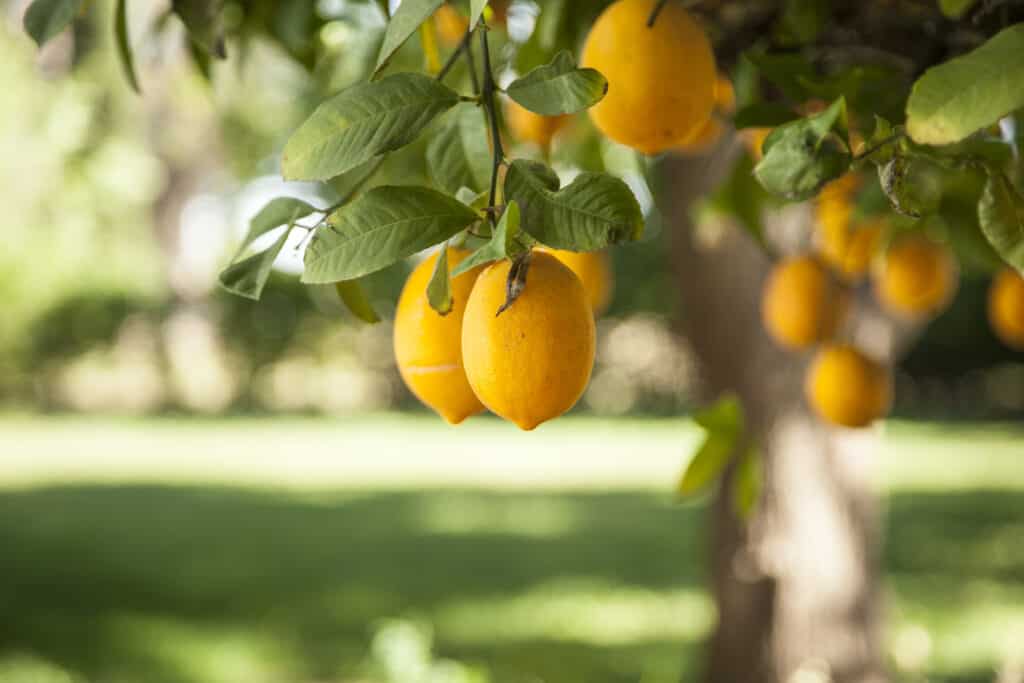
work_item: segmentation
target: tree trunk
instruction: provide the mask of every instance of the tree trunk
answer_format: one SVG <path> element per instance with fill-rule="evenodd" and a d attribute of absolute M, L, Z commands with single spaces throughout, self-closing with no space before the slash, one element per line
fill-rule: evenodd
<path fill-rule="evenodd" d="M 727 154 L 708 159 L 675 160 L 664 163 L 666 190 L 660 203 L 669 231 L 681 302 L 680 318 L 683 330 L 696 355 L 707 397 L 729 391 L 740 396 L 749 433 L 763 454 L 764 488 L 759 508 L 748 525 L 736 519 L 728 498 L 728 477 L 713 505 L 712 582 L 720 619 L 710 645 L 707 680 L 713 683 L 771 683 L 797 681 L 856 683 L 885 680 L 880 643 L 879 547 L 880 533 L 878 506 L 869 478 L 876 438 L 873 430 L 831 430 L 810 415 L 803 399 L 803 376 L 810 355 L 783 351 L 768 338 L 759 319 L 760 291 L 771 261 L 750 237 L 732 225 L 704 219 L 698 226 L 691 221 L 692 199 L 706 191 L 728 161 Z M 898 331 L 876 311 L 857 311 L 858 328 L 850 331 L 867 350 L 885 360 L 891 357 Z M 807 215 L 798 208 L 781 219 L 790 234 Z"/>

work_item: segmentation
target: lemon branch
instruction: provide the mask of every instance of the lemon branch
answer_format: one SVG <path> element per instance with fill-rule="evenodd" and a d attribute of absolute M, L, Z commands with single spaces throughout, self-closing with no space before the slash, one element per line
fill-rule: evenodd
<path fill-rule="evenodd" d="M 493 152 L 492 174 L 491 175 L 488 206 L 493 209 L 496 199 L 498 173 L 504 157 L 498 122 L 498 114 L 495 101 L 495 92 L 497 88 L 494 80 L 487 37 L 488 29 L 486 25 L 481 22 L 481 45 L 483 56 L 483 72 L 481 100 L 487 114 L 490 126 Z M 497 223 L 493 211 L 489 213 L 492 224 Z"/>

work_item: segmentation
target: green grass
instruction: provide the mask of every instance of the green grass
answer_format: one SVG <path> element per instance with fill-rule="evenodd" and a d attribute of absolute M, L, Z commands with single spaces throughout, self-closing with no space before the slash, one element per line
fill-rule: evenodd
<path fill-rule="evenodd" d="M 381 620 L 404 619 L 432 627 L 436 653 L 487 669 L 496 683 L 659 683 L 694 678 L 715 612 L 704 589 L 706 557 L 702 507 L 673 505 L 669 492 L 694 432 L 682 422 L 566 419 L 526 436 L 495 421 L 476 420 L 455 430 L 423 417 L 391 417 L 360 420 L 97 420 L 12 416 L 0 423 L 0 682 L 67 680 L 203 683 L 359 681 Z M 887 491 L 888 537 L 885 556 L 892 656 L 907 678 L 925 672 L 932 680 L 993 681 L 995 669 L 1024 639 L 1024 433 L 1008 426 L 887 425 L 880 481 Z"/>

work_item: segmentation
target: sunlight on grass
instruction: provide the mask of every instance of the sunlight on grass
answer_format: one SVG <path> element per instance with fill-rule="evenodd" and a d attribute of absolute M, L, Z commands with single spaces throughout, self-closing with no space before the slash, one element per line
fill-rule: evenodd
<path fill-rule="evenodd" d="M 489 499 L 484 501 L 480 497 L 455 493 L 441 497 L 422 500 L 414 514 L 424 532 L 442 535 L 470 535 L 485 532 L 497 534 L 508 534 L 532 537 L 556 537 L 570 532 L 581 520 L 576 506 L 562 500 L 551 499 L 531 501 L 527 506 L 520 502 Z"/>
<path fill-rule="evenodd" d="M 289 651 L 283 643 L 270 637 L 262 636 L 252 628 L 198 625 L 194 621 L 134 615 L 119 615 L 106 621 L 105 628 L 109 629 L 109 638 L 125 648 L 146 654 L 154 670 L 173 672 L 178 679 L 202 681 L 210 683 L 271 683 L 289 678 L 289 672 L 301 670 L 295 653 Z"/>
<path fill-rule="evenodd" d="M 671 491 L 698 432 L 685 420 L 565 418 L 526 435 L 494 419 L 474 419 L 455 429 L 427 416 L 377 416 L 339 420 L 305 418 L 197 420 L 38 417 L 0 416 L 0 537 L 11 552 L 0 576 L 0 598 L 18 629 L 0 636 L 0 683 L 158 680 L 176 683 L 372 682 L 375 635 L 390 622 L 422 624 L 432 643 L 429 667 L 461 671 L 450 680 L 477 680 L 475 671 L 489 671 L 493 681 L 541 680 L 550 683 L 668 683 L 695 678 L 716 613 L 706 587 L 703 505 L 674 505 Z M 931 678 L 990 683 L 998 666 L 1024 644 L 1024 430 L 1007 425 L 917 424 L 896 421 L 879 429 L 884 445 L 877 472 L 887 498 L 886 572 L 889 657 L 904 680 Z"/>
<path fill-rule="evenodd" d="M 456 600 L 440 608 L 435 617 L 435 623 L 442 636 L 456 643 L 473 644 L 544 639 L 579 642 L 599 646 L 623 645 L 661 639 L 689 642 L 701 639 L 709 633 L 715 617 L 714 606 L 705 591 L 684 589 L 657 591 L 584 579 L 563 578 L 541 584 L 513 596 L 491 596 L 470 600 Z"/>
<path fill-rule="evenodd" d="M 926 671 L 936 674 L 952 675 L 963 670 L 993 668 L 993 664 L 1024 656 L 1024 585 L 1011 585 L 990 581 L 974 580 L 966 582 L 951 581 L 947 575 L 929 577 L 897 578 L 894 610 L 895 624 L 890 630 L 890 648 L 896 662 L 909 671 Z"/>

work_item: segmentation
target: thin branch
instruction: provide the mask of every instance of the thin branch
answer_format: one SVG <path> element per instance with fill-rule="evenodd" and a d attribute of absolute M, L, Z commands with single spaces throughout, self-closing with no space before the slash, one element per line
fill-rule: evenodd
<path fill-rule="evenodd" d="M 852 160 L 857 161 L 864 159 L 885 146 L 901 139 L 906 136 L 904 132 L 897 132 L 880 141 L 871 147 L 854 156 Z"/>
<path fill-rule="evenodd" d="M 449 56 L 435 77 L 437 81 L 442 81 L 453 67 L 456 62 L 463 51 L 468 51 L 467 49 L 471 40 L 473 32 L 473 28 L 469 28 L 466 32 L 459 44 Z"/>
<path fill-rule="evenodd" d="M 386 157 L 382 156 L 376 159 L 372 166 L 349 190 L 342 198 L 324 209 L 320 209 L 317 211 L 326 217 L 350 201 L 355 194 L 360 191 L 367 182 L 374 176 L 381 166 Z"/>
<path fill-rule="evenodd" d="M 667 0 L 659 0 L 653 9 L 651 13 L 648 18 L 646 25 L 648 28 L 652 28 L 656 22 L 657 18 L 661 11 L 667 3 Z"/>
<path fill-rule="evenodd" d="M 496 85 L 494 81 L 487 36 L 488 32 L 487 26 L 481 23 L 481 44 L 483 55 L 483 78 L 481 99 L 489 119 L 493 152 L 493 156 L 488 205 L 491 209 L 495 206 L 498 174 L 504 155 L 498 122 L 498 115 L 495 98 Z M 492 211 L 489 216 L 493 225 L 497 222 Z"/>

